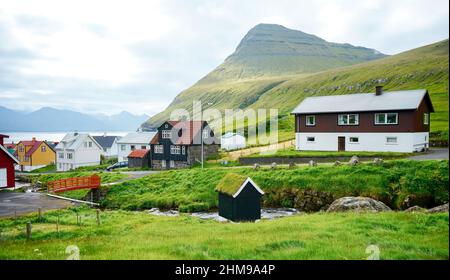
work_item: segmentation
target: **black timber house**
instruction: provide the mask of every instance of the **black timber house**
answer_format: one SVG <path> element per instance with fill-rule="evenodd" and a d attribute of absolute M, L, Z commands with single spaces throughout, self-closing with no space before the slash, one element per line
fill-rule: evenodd
<path fill-rule="evenodd" d="M 217 155 L 219 147 L 219 141 L 206 121 L 165 121 L 158 129 L 156 134 L 151 142 L 151 165 L 153 169 L 166 169 L 190 167 L 197 162 L 201 163 L 202 157 L 202 147 L 203 149 L 203 159 L 205 160 L 213 155 Z"/>

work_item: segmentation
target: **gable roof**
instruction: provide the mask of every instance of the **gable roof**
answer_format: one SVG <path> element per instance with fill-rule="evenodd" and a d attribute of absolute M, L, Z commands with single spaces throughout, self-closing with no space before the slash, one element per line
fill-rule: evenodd
<path fill-rule="evenodd" d="M 126 157 L 137 158 L 143 158 L 147 155 L 150 150 L 148 149 L 137 149 L 133 151 Z"/>
<path fill-rule="evenodd" d="M 44 141 L 34 140 L 23 140 L 25 141 L 21 141 L 16 145 L 23 144 L 26 148 L 29 147 L 29 150 L 24 155 L 30 157 L 41 145 L 43 142 L 47 146 L 54 152 L 53 148 Z"/>
<path fill-rule="evenodd" d="M 119 136 L 107 136 L 101 135 L 103 136 L 92 136 L 102 148 L 111 148 L 114 142 L 118 137 Z"/>
<path fill-rule="evenodd" d="M 131 132 L 133 133 L 129 133 L 123 137 L 118 140 L 117 143 L 124 144 L 150 144 L 151 140 L 155 136 L 156 132 Z"/>
<path fill-rule="evenodd" d="M 434 109 L 431 103 L 427 90 L 423 89 L 418 90 L 412 90 L 385 92 L 378 96 L 373 93 L 364 93 L 341 95 L 310 97 L 305 98 L 292 112 L 293 114 L 324 113 L 356 112 L 375 111 L 406 110 L 413 110 L 417 109 L 424 98 L 426 97 L 432 113 Z"/>
<path fill-rule="evenodd" d="M 174 144 L 179 145 L 184 145 L 201 144 L 201 132 L 205 126 L 208 126 L 208 123 L 205 121 L 195 121 L 191 120 L 189 121 L 168 121 L 163 123 L 160 128 L 166 123 L 170 124 L 172 127 L 181 128 L 182 130 L 181 136 L 177 137 Z M 214 135 L 214 141 L 211 143 L 217 143 L 217 140 Z M 155 138 L 152 142 L 157 142 L 159 138 Z M 213 130 L 210 128 L 211 132 Z"/>
<path fill-rule="evenodd" d="M 88 138 L 90 138 L 95 145 L 102 151 L 102 147 L 97 143 L 95 139 L 90 136 L 89 134 L 84 133 L 69 133 L 64 136 L 64 138 L 56 145 L 55 149 L 68 149 L 75 150 L 79 148 L 86 140 Z"/>
<path fill-rule="evenodd" d="M 224 176 L 217 186 L 215 190 L 218 192 L 224 193 L 236 198 L 248 183 L 251 183 L 254 188 L 262 195 L 265 193 L 256 185 L 256 183 L 249 177 L 233 173 L 228 173 L 228 174 Z"/>
<path fill-rule="evenodd" d="M 2 145 L 0 145 L 0 150 L 2 151 L 8 156 L 17 164 L 19 164 L 19 163 L 18 159 L 14 156 Z"/>

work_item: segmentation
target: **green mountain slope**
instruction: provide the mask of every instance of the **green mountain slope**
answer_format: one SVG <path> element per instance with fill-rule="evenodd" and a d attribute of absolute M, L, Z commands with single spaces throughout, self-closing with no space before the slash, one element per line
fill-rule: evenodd
<path fill-rule="evenodd" d="M 242 73 L 253 73 L 232 78 L 231 70 L 221 74 L 217 72 L 222 66 L 226 66 L 235 54 L 231 56 L 219 67 L 192 87 L 179 94 L 166 110 L 154 116 L 150 120 L 143 124 L 143 128 L 150 128 L 158 125 L 169 117 L 172 110 L 179 108 L 191 110 L 193 100 L 202 100 L 203 109 L 212 108 L 222 109 L 233 108 L 278 108 L 280 113 L 285 116 L 280 118 L 280 139 L 289 139 L 294 137 L 293 128 L 294 124 L 293 119 L 289 114 L 292 109 L 307 96 L 320 95 L 347 94 L 362 92 L 373 92 L 375 85 L 382 84 L 388 90 L 427 88 L 430 93 L 437 112 L 433 114 L 431 119 L 432 131 L 442 131 L 444 136 L 448 136 L 448 59 L 449 49 L 448 40 L 436 43 L 399 54 L 353 65 L 330 69 L 314 73 L 313 67 L 307 70 L 311 72 L 299 70 L 297 74 L 291 73 L 288 66 L 281 69 L 279 74 L 267 71 L 259 73 L 248 71 Z M 263 59 L 261 63 L 270 63 Z M 256 63 L 247 63 L 253 67 Z"/>

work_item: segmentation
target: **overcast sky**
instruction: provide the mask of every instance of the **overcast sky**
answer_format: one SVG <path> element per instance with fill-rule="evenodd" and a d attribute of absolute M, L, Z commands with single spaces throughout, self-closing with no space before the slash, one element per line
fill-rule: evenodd
<path fill-rule="evenodd" d="M 352 44 L 376 49 L 387 54 L 393 54 L 448 38 L 449 0 L 341 0 L 290 0 L 265 1 L 261 0 L 216 0 L 112 1 L 86 0 L 67 1 L 31 0 L 0 0 L 0 106 L 21 110 L 33 110 L 46 106 L 68 109 L 85 112 L 113 114 L 123 110 L 151 115 L 163 110 L 180 91 L 190 86 L 222 62 L 232 52 L 249 29 L 259 23 L 275 23 L 316 35 L 328 41 Z"/>

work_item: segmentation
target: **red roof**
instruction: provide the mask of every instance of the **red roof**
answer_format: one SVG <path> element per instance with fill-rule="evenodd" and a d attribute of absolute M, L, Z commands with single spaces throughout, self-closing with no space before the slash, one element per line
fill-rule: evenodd
<path fill-rule="evenodd" d="M 4 148 L 5 147 L 8 149 L 15 149 L 16 148 L 16 144 L 12 143 L 8 143 L 10 144 L 4 144 Z"/>
<path fill-rule="evenodd" d="M 39 147 L 44 141 L 32 140 L 30 141 L 20 141 L 17 145 L 20 143 L 21 143 L 26 147 L 32 147 L 26 152 L 25 156 L 31 156 Z M 53 150 L 48 144 L 47 146 L 51 149 Z"/>
<path fill-rule="evenodd" d="M 176 127 L 176 128 L 180 128 L 182 129 L 182 133 L 181 135 L 174 144 L 183 145 L 189 145 L 193 143 L 193 140 L 199 132 L 201 132 L 203 127 L 206 122 L 204 121 L 168 121 L 169 124 Z"/>
<path fill-rule="evenodd" d="M 129 159 L 130 157 L 133 158 L 144 158 L 145 156 L 150 150 L 144 149 L 137 149 L 133 151 L 128 155 Z"/>

